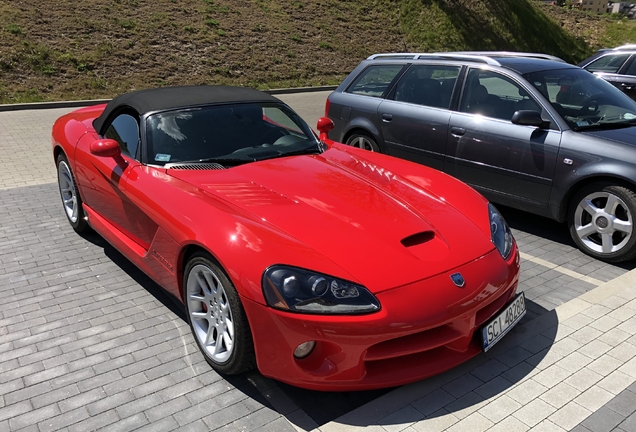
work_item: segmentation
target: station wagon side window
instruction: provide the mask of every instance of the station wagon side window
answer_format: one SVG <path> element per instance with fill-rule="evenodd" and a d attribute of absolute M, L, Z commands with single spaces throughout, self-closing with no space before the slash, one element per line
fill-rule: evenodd
<path fill-rule="evenodd" d="M 404 67 L 403 65 L 373 65 L 365 69 L 348 88 L 345 92 L 356 94 L 381 98 L 392 82 Z"/>
<path fill-rule="evenodd" d="M 461 112 L 477 114 L 498 119 L 510 121 L 514 113 L 519 110 L 531 110 L 541 112 L 541 107 L 532 97 L 529 93 L 513 80 L 501 74 L 491 71 L 474 68 L 468 74 L 462 97 L 460 108 Z"/>
<path fill-rule="evenodd" d="M 452 95 L 455 84 L 460 71 L 460 66 L 428 65 L 413 65 L 400 79 L 396 86 L 395 95 L 394 99 L 397 101 L 432 107 L 447 109 L 449 108 Z"/>
<path fill-rule="evenodd" d="M 625 72 L 625 75 L 629 75 L 636 76 L 636 57 L 629 66 Z"/>
<path fill-rule="evenodd" d="M 594 61 L 585 67 L 585 69 L 591 72 L 597 72 L 616 73 L 628 58 L 631 54 L 621 54 L 619 55 L 607 55 L 600 58 Z"/>
<path fill-rule="evenodd" d="M 139 126 L 137 119 L 133 116 L 126 113 L 122 113 L 116 117 L 107 129 L 104 135 L 104 138 L 113 139 L 119 143 L 122 153 L 136 159 L 140 139 Z"/>

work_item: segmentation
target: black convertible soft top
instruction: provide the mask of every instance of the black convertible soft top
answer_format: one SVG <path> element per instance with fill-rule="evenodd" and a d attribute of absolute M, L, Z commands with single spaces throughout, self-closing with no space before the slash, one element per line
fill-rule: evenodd
<path fill-rule="evenodd" d="M 211 86 L 204 85 L 198 86 L 165 87 L 152 89 L 141 90 L 117 96 L 109 102 L 100 116 L 94 120 L 93 125 L 98 134 L 103 135 L 102 128 L 110 117 L 123 109 L 134 109 L 140 116 L 150 112 L 205 105 L 224 103 L 257 102 L 280 102 L 280 100 L 266 93 L 250 88 L 223 86 Z"/>

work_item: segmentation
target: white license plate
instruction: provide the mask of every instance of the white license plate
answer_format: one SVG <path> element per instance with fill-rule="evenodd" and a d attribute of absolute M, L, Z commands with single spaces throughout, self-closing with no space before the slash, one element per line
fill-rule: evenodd
<path fill-rule="evenodd" d="M 502 312 L 495 317 L 482 328 L 483 351 L 486 352 L 496 344 L 509 330 L 513 328 L 526 313 L 525 297 L 523 291 L 515 297 L 515 298 Z"/>

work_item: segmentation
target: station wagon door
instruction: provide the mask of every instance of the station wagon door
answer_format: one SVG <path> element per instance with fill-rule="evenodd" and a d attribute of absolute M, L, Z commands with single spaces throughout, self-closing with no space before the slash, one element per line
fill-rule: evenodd
<path fill-rule="evenodd" d="M 549 201 L 561 134 L 556 127 L 540 128 L 532 126 L 516 125 L 511 122 L 512 115 L 518 110 L 536 110 L 545 118 L 550 117 L 527 89 L 510 77 L 497 72 L 479 68 L 473 68 L 468 71 L 458 111 L 451 114 L 448 147 L 444 170 L 451 175 L 469 184 L 494 201 L 523 208 L 529 206 L 545 208 Z"/>
<path fill-rule="evenodd" d="M 385 143 L 390 154 L 429 166 L 436 169 L 443 170 L 447 142 L 450 113 L 449 109 L 451 98 L 461 67 L 456 66 L 423 64 L 425 65 L 412 65 L 399 80 L 389 97 L 378 106 L 378 117 Z"/>

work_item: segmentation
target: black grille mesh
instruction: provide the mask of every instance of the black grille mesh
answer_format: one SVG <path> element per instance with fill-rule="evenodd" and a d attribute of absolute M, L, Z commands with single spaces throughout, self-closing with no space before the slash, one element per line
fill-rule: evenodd
<path fill-rule="evenodd" d="M 218 163 L 195 163 L 193 164 L 172 164 L 168 167 L 172 169 L 183 170 L 221 170 L 226 168 Z"/>

